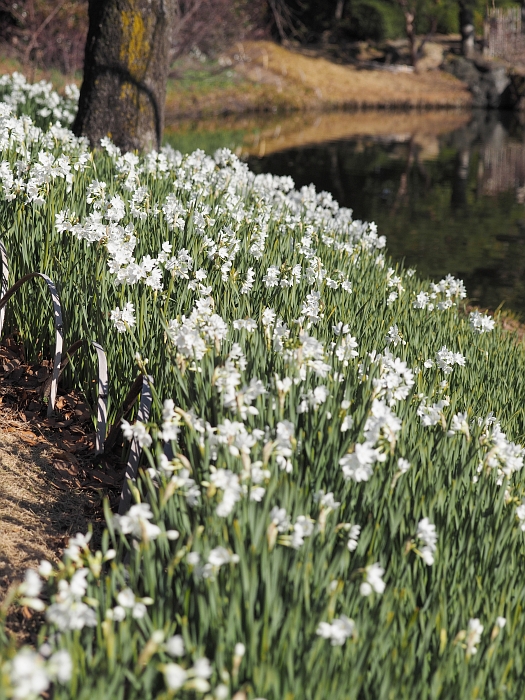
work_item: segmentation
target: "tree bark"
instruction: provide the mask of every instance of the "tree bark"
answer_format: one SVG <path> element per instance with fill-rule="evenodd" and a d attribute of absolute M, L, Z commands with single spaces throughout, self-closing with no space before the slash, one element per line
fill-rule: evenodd
<path fill-rule="evenodd" d="M 401 6 L 405 20 L 405 32 L 408 40 L 411 64 L 417 72 L 418 51 L 416 43 L 416 32 L 415 28 L 416 14 L 416 3 L 408 0 L 398 0 L 398 4 Z"/>
<path fill-rule="evenodd" d="M 461 37 L 461 47 L 462 53 L 465 57 L 470 58 L 473 56 L 475 49 L 475 38 L 473 20 L 473 12 L 471 8 L 460 2 L 459 18 Z"/>
<path fill-rule="evenodd" d="M 335 14 L 335 19 L 338 23 L 342 20 L 344 12 L 344 6 L 345 0 L 337 0 Z"/>
<path fill-rule="evenodd" d="M 415 21 L 415 12 L 406 8 L 404 13 L 405 17 L 405 29 L 408 41 L 411 60 L 411 64 L 416 70 L 417 66 L 418 54 L 416 42 L 416 35 L 414 23 Z"/>
<path fill-rule="evenodd" d="M 74 134 L 87 136 L 93 147 L 99 146 L 101 138 L 108 137 L 125 152 L 134 150 L 145 151 L 160 148 L 164 123 L 164 108 L 169 62 L 170 34 L 173 16 L 173 0 L 89 0 L 89 28 L 85 53 L 84 77 L 80 93 L 78 112 L 73 127 Z"/>

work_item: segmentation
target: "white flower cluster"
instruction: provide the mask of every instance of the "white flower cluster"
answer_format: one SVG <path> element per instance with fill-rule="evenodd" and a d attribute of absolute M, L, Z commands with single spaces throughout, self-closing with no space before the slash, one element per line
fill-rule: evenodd
<path fill-rule="evenodd" d="M 450 436 L 460 433 L 464 434 L 467 438 L 470 438 L 470 431 L 468 421 L 468 416 L 466 411 L 462 413 L 458 413 L 453 416 L 449 430 L 447 431 L 447 435 Z"/>
<path fill-rule="evenodd" d="M 348 638 L 355 635 L 355 624 L 353 620 L 343 615 L 339 618 L 335 618 L 331 623 L 325 622 L 321 622 L 318 627 L 316 633 L 324 639 L 329 639 L 332 646 L 342 646 Z"/>
<path fill-rule="evenodd" d="M 404 287 L 402 285 L 402 280 L 401 276 L 395 274 L 395 270 L 392 268 L 388 268 L 387 273 L 386 284 L 387 290 L 391 289 L 387 298 L 387 305 L 389 306 L 398 299 L 399 295 L 404 291 Z"/>
<path fill-rule="evenodd" d="M 354 551 L 357 549 L 359 537 L 361 532 L 361 526 L 357 525 L 348 525 L 348 538 L 347 547 L 349 551 Z"/>
<path fill-rule="evenodd" d="M 434 555 L 437 543 L 437 535 L 435 525 L 432 524 L 426 516 L 418 524 L 416 535 L 416 539 L 424 545 L 419 548 L 418 552 L 426 564 L 430 567 L 434 562 Z"/>
<path fill-rule="evenodd" d="M 50 191 L 50 184 L 62 179 L 66 184 L 66 191 L 70 192 L 75 176 L 75 172 L 81 172 L 90 166 L 90 156 L 85 139 L 77 139 L 72 133 L 58 125 L 51 127 L 46 133 L 33 125 L 28 117 L 14 117 L 10 106 L 0 102 L 0 151 L 9 156 L 9 151 L 14 150 L 19 156 L 13 168 L 8 160 L 0 161 L 0 177 L 4 198 L 8 201 L 21 200 L 39 206 L 45 203 Z M 51 152 L 57 141 L 61 142 L 58 156 Z M 34 147 L 36 155 L 31 155 Z"/>
<path fill-rule="evenodd" d="M 177 441 L 180 431 L 180 416 L 174 411 L 175 405 L 172 399 L 166 399 L 163 404 L 163 409 L 162 414 L 163 422 L 159 436 L 164 442 Z"/>
<path fill-rule="evenodd" d="M 138 420 L 132 425 L 124 419 L 122 419 L 121 424 L 124 437 L 129 441 L 136 439 L 141 448 L 150 446 L 152 442 L 152 439 L 148 432 L 145 424 Z"/>
<path fill-rule="evenodd" d="M 435 362 L 431 359 L 425 360 L 424 365 L 425 368 L 431 368 L 435 366 L 442 370 L 445 375 L 451 374 L 453 370 L 453 365 L 465 366 L 466 358 L 459 352 L 455 353 L 447 349 L 444 345 L 440 350 L 436 352 L 435 358 Z"/>
<path fill-rule="evenodd" d="M 398 358 L 394 357 L 387 347 L 382 354 L 376 356 L 373 352 L 371 356 L 372 361 L 380 363 L 380 377 L 373 380 L 374 396 L 378 398 L 385 398 L 388 403 L 392 406 L 398 401 L 402 401 L 406 400 L 414 384 L 414 373 L 407 365 L 407 363 Z"/>
<path fill-rule="evenodd" d="M 472 618 L 469 620 L 466 639 L 466 650 L 468 656 L 473 655 L 477 653 L 477 646 L 481 640 L 481 636 L 483 632 L 484 627 L 478 618 Z"/>
<path fill-rule="evenodd" d="M 80 568 L 73 575 L 69 582 L 63 579 L 58 582 L 58 591 L 56 597 L 56 601 L 47 608 L 46 617 L 49 622 L 55 625 L 60 631 L 71 630 L 79 630 L 85 627 L 94 627 L 98 623 L 95 611 L 82 600 L 87 590 L 87 577 L 90 571 L 85 568 Z"/>
<path fill-rule="evenodd" d="M 444 310 L 451 308 L 458 301 L 466 297 L 466 290 L 463 281 L 455 278 L 451 275 L 449 275 L 437 283 L 430 283 L 430 292 L 421 291 L 416 296 L 413 307 L 417 309 L 427 309 L 429 312 L 435 309 Z"/>
<path fill-rule="evenodd" d="M 406 345 L 406 341 L 400 333 L 397 324 L 395 324 L 390 327 L 388 332 L 385 338 L 386 345 L 392 344 L 395 348 L 398 345 Z"/>
<path fill-rule="evenodd" d="M 132 302 L 127 302 L 124 306 L 122 310 L 117 306 L 111 313 L 111 320 L 119 333 L 123 333 L 127 330 L 135 325 L 136 321 L 134 313 L 134 306 Z"/>
<path fill-rule="evenodd" d="M 525 448 L 507 439 L 506 434 L 502 431 L 500 423 L 488 421 L 480 440 L 485 450 L 485 454 L 481 465 L 481 469 L 486 468 L 497 471 L 498 484 L 502 484 L 504 479 L 509 477 L 514 473 L 522 469 L 525 455 Z"/>
<path fill-rule="evenodd" d="M 157 473 L 167 476 L 172 475 L 170 481 L 170 487 L 175 491 L 180 490 L 183 494 L 189 507 L 194 507 L 198 505 L 201 495 L 201 490 L 196 484 L 195 480 L 190 476 L 190 470 L 186 467 L 181 467 L 180 461 L 176 458 L 170 461 L 163 453 L 159 457 L 159 461 Z"/>
<path fill-rule="evenodd" d="M 350 360 L 357 357 L 358 355 L 357 349 L 358 345 L 356 338 L 351 335 L 349 329 L 348 325 L 344 324 L 341 322 L 332 328 L 336 335 L 340 336 L 340 341 L 334 345 L 335 348 L 334 353 L 338 360 L 343 363 L 344 368 L 348 366 Z"/>
<path fill-rule="evenodd" d="M 480 334 L 489 332 L 493 330 L 495 326 L 495 320 L 490 316 L 486 314 L 482 314 L 476 310 L 469 313 L 469 319 L 470 327 L 476 332 Z"/>
<path fill-rule="evenodd" d="M 383 577 L 385 572 L 384 568 L 378 563 L 374 563 L 374 564 L 367 566 L 364 571 L 365 574 L 364 579 L 360 586 L 360 591 L 361 595 L 368 597 L 373 591 L 381 595 L 384 591 L 386 587 Z"/>
<path fill-rule="evenodd" d="M 26 569 L 24 580 L 18 587 L 18 592 L 22 597 L 20 600 L 21 604 L 36 610 L 41 611 L 45 610 L 45 604 L 39 597 L 42 590 L 42 581 L 38 572 L 32 569 Z"/>
<path fill-rule="evenodd" d="M 37 83 L 29 83 L 23 74 L 15 73 L 0 75 L 0 99 L 19 113 L 34 112 L 38 121 L 45 122 L 49 120 L 59 121 L 63 126 L 69 126 L 73 121 L 77 110 L 79 94 L 78 87 L 74 84 L 68 84 L 65 88 L 65 97 L 60 96 L 53 88 L 52 84 L 43 80 Z"/>
<path fill-rule="evenodd" d="M 65 649 L 53 653 L 49 644 L 43 644 L 38 653 L 28 648 L 22 648 L 8 664 L 9 675 L 12 688 L 12 696 L 16 700 L 31 700 L 47 692 L 51 684 L 57 682 L 64 685 L 71 679 L 73 667 L 71 657 Z"/>
<path fill-rule="evenodd" d="M 188 359 L 201 360 L 209 349 L 214 346 L 219 347 L 221 342 L 225 339 L 228 332 L 228 326 L 220 316 L 213 311 L 214 307 L 213 298 L 207 297 L 197 301 L 193 310 L 187 319 L 184 315 L 181 320 L 170 320 L 168 334 L 181 356 Z"/>
<path fill-rule="evenodd" d="M 207 693 L 210 689 L 210 684 L 208 680 L 212 674 L 211 664 L 207 658 L 203 658 L 197 659 L 191 667 L 187 669 L 176 663 L 170 663 L 164 664 L 163 669 L 164 678 L 168 689 L 175 692 L 181 689 L 202 693 Z"/>
<path fill-rule="evenodd" d="M 216 513 L 221 517 L 226 517 L 231 514 L 235 505 L 242 497 L 242 489 L 238 475 L 227 469 L 211 467 L 210 484 L 217 490 L 222 491 L 222 499 L 216 509 Z"/>
<path fill-rule="evenodd" d="M 218 546 L 209 552 L 206 563 L 201 565 L 201 558 L 199 552 L 190 552 L 186 557 L 187 563 L 194 568 L 194 572 L 196 577 L 213 580 L 215 579 L 221 567 L 227 564 L 235 564 L 239 562 L 239 556 L 231 552 L 222 546 Z"/>
<path fill-rule="evenodd" d="M 445 430 L 446 424 L 446 420 L 443 411 L 443 409 L 450 405 L 450 401 L 448 397 L 445 397 L 436 402 L 431 405 L 427 405 L 428 398 L 424 397 L 417 410 L 417 415 L 420 417 L 422 425 L 426 427 L 430 427 L 441 424 Z"/>
<path fill-rule="evenodd" d="M 396 417 L 384 401 L 375 399 L 372 404 L 372 408 L 365 424 L 364 433 L 365 442 L 361 443 L 356 443 L 352 452 L 344 455 L 339 461 L 345 479 L 360 482 L 369 480 L 373 472 L 373 467 L 376 462 L 384 462 L 386 458 L 385 447 L 390 448 L 394 446 L 397 434 L 401 428 L 401 420 Z"/>
<path fill-rule="evenodd" d="M 128 512 L 124 515 L 115 514 L 113 517 L 113 523 L 116 531 L 120 532 L 125 535 L 130 534 L 136 539 L 147 541 L 156 539 L 161 533 L 161 528 L 150 521 L 153 517 L 150 504 L 144 503 L 138 503 L 131 506 Z"/>
<path fill-rule="evenodd" d="M 305 538 L 310 537 L 314 532 L 315 521 L 308 516 L 302 515 L 297 516 L 295 523 L 292 525 L 291 520 L 285 509 L 275 505 L 270 512 L 271 523 L 269 533 L 273 530 L 272 532 L 282 534 L 281 543 L 297 550 L 303 546 Z M 291 535 L 287 534 L 292 531 Z"/>
<path fill-rule="evenodd" d="M 299 515 L 296 520 L 293 526 L 293 532 L 291 542 L 291 547 L 295 549 L 300 549 L 304 543 L 304 539 L 311 536 L 314 530 L 314 521 L 309 516 Z"/>
<path fill-rule="evenodd" d="M 149 597 L 138 599 L 130 588 L 126 588 L 117 593 L 117 606 L 106 609 L 106 619 L 112 620 L 118 622 L 122 621 L 127 617 L 128 611 L 133 619 L 141 619 L 146 615 L 147 611 L 146 605 L 150 604 L 154 601 Z"/>
<path fill-rule="evenodd" d="M 267 392 L 261 380 L 254 377 L 250 380 L 249 385 L 245 385 L 241 390 L 237 391 L 237 387 L 241 384 L 241 373 L 246 367 L 246 360 L 239 344 L 234 343 L 224 365 L 215 369 L 214 383 L 222 399 L 223 406 L 235 412 L 239 412 L 244 421 L 248 415 L 258 415 L 258 409 L 251 404 L 259 397 Z"/>

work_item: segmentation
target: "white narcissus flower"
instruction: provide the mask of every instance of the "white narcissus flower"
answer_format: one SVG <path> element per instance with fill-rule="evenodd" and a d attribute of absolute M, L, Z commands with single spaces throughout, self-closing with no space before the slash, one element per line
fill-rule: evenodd
<path fill-rule="evenodd" d="M 46 671 L 43 658 L 35 652 L 29 649 L 22 649 L 14 658 L 10 665 L 10 676 L 13 689 L 13 697 L 16 700 L 24 700 L 27 698 L 34 698 L 40 695 L 47 690 L 50 684 L 50 680 Z"/>
<path fill-rule="evenodd" d="M 361 526 L 357 525 L 351 525 L 349 531 L 349 538 L 347 543 L 347 547 L 349 551 L 355 551 L 358 545 L 358 541 L 360 534 L 361 530 Z"/>
<path fill-rule="evenodd" d="M 206 657 L 204 657 L 196 660 L 193 666 L 193 671 L 195 675 L 199 678 L 206 679 L 210 678 L 212 674 L 212 670 L 210 662 Z"/>
<path fill-rule="evenodd" d="M 134 310 L 134 304 L 131 302 L 127 302 L 124 306 L 122 310 L 117 306 L 111 313 L 110 318 L 119 333 L 123 333 L 130 328 L 135 326 L 136 322 Z"/>
<path fill-rule="evenodd" d="M 423 543 L 423 547 L 421 547 L 420 552 L 421 556 L 426 564 L 430 567 L 434 562 L 434 555 L 437 543 L 437 534 L 435 525 L 431 524 L 428 518 L 424 517 L 418 524 L 416 538 Z"/>
<path fill-rule="evenodd" d="M 42 587 L 42 582 L 38 572 L 32 569 L 26 569 L 24 582 L 19 585 L 18 590 L 21 594 L 29 598 L 37 598 L 40 594 Z"/>
<path fill-rule="evenodd" d="M 353 620 L 343 615 L 339 618 L 335 618 L 332 623 L 322 622 L 319 625 L 316 632 L 319 636 L 330 640 L 332 646 L 341 646 L 345 643 L 347 638 L 353 636 L 355 629 L 355 624 Z"/>
<path fill-rule="evenodd" d="M 145 424 L 138 420 L 132 425 L 124 419 L 122 419 L 121 424 L 124 437 L 128 440 L 136 439 L 140 447 L 150 447 L 152 443 L 152 439 L 148 432 Z"/>
<path fill-rule="evenodd" d="M 165 646 L 166 652 L 172 656 L 177 657 L 184 656 L 185 652 L 185 648 L 182 636 L 180 635 L 175 635 L 166 640 Z"/>
<path fill-rule="evenodd" d="M 290 520 L 285 509 L 274 506 L 269 514 L 273 524 L 277 526 L 277 531 L 281 533 L 285 533 L 289 530 L 290 526 Z"/>
<path fill-rule="evenodd" d="M 130 588 L 126 588 L 119 592 L 117 596 L 117 601 L 119 605 L 125 608 L 132 608 L 135 603 L 135 594 Z"/>
<path fill-rule="evenodd" d="M 484 333 L 489 332 L 493 330 L 495 326 L 495 320 L 487 314 L 482 314 L 476 310 L 469 314 L 469 322 L 471 327 L 475 332 L 480 333 Z"/>
<path fill-rule="evenodd" d="M 125 515 L 114 515 L 113 518 L 115 529 L 123 534 L 130 534 L 137 539 L 150 540 L 156 539 L 161 533 L 160 527 L 154 524 L 149 522 L 153 516 L 150 505 L 145 503 L 140 503 L 132 506 Z"/>
<path fill-rule="evenodd" d="M 477 618 L 469 619 L 466 642 L 467 650 L 467 655 L 473 655 L 477 653 L 477 646 L 481 640 L 481 635 L 485 627 L 479 622 L 481 621 Z"/>
<path fill-rule="evenodd" d="M 523 499 L 521 505 L 516 508 L 516 515 L 518 518 L 520 522 L 520 527 L 524 532 L 525 530 L 525 499 Z"/>
<path fill-rule="evenodd" d="M 291 546 L 295 549 L 299 549 L 304 543 L 304 539 L 312 535 L 314 528 L 314 521 L 309 516 L 299 515 L 293 527 L 293 533 L 291 542 Z"/>
<path fill-rule="evenodd" d="M 358 443 L 354 446 L 354 452 L 345 455 L 338 461 L 342 469 L 345 480 L 352 480 L 357 482 L 368 481 L 373 473 L 373 466 L 380 458 L 379 452 L 372 443 L 368 442 Z"/>
<path fill-rule="evenodd" d="M 188 676 L 187 671 L 177 664 L 173 663 L 164 664 L 163 671 L 166 683 L 166 684 L 170 690 L 179 690 L 185 683 Z"/>
<path fill-rule="evenodd" d="M 384 568 L 379 563 L 375 563 L 365 568 L 365 579 L 360 587 L 360 594 L 366 597 L 374 591 L 379 594 L 383 593 L 386 587 L 386 585 L 382 579 L 385 572 Z"/>
<path fill-rule="evenodd" d="M 73 664 L 69 652 L 65 650 L 60 650 L 52 654 L 47 663 L 47 673 L 51 679 L 63 684 L 68 682 L 71 678 L 73 669 Z"/>
<path fill-rule="evenodd" d="M 397 463 L 400 474 L 404 474 L 410 469 L 411 465 L 410 463 L 407 459 L 403 458 L 399 458 Z"/>

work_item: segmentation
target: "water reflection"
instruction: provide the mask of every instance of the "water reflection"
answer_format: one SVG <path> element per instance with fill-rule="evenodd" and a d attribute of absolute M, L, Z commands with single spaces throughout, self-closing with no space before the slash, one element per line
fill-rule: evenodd
<path fill-rule="evenodd" d="M 227 146 L 247 160 L 253 171 L 292 175 L 298 187 L 314 183 L 317 189 L 329 190 L 340 204 L 352 208 L 357 218 L 376 221 L 382 234 L 386 234 L 389 251 L 394 258 L 416 266 L 421 274 L 437 280 L 449 272 L 465 279 L 469 295 L 481 305 L 494 309 L 503 302 L 525 319 L 525 128 L 518 118 L 506 114 L 452 111 L 428 112 L 401 112 L 370 111 L 358 113 L 304 114 L 225 119 L 180 125 L 167 133 L 167 141 L 184 152 L 200 147 L 211 153 L 218 147 Z"/>
<path fill-rule="evenodd" d="M 470 296 L 483 306 L 495 309 L 503 302 L 525 319 L 525 131 L 522 124 L 508 115 L 480 112 L 473 115 L 447 114 L 419 115 L 423 121 L 410 127 L 410 116 L 394 130 L 388 119 L 384 119 L 384 133 L 375 130 L 375 116 L 361 134 L 316 144 L 310 143 L 267 154 L 262 157 L 250 156 L 248 161 L 253 171 L 292 175 L 298 187 L 314 182 L 316 188 L 330 191 L 341 204 L 352 208 L 357 218 L 376 221 L 382 234 L 387 236 L 388 248 L 394 258 L 416 266 L 421 274 L 437 279 L 450 272 L 464 279 Z M 450 129 L 452 117 L 463 121 Z"/>

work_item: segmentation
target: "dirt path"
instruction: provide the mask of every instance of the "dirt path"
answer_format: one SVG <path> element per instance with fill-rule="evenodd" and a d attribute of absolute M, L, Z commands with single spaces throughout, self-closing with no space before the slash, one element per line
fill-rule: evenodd
<path fill-rule="evenodd" d="M 57 450 L 45 438 L 31 431 L 22 423 L 9 419 L 3 411 L 0 415 L 0 600 L 4 596 L 10 584 L 15 580 L 23 578 L 25 569 L 37 566 L 41 559 L 55 560 L 70 534 L 86 531 L 91 505 L 83 492 L 56 481 Z"/>

